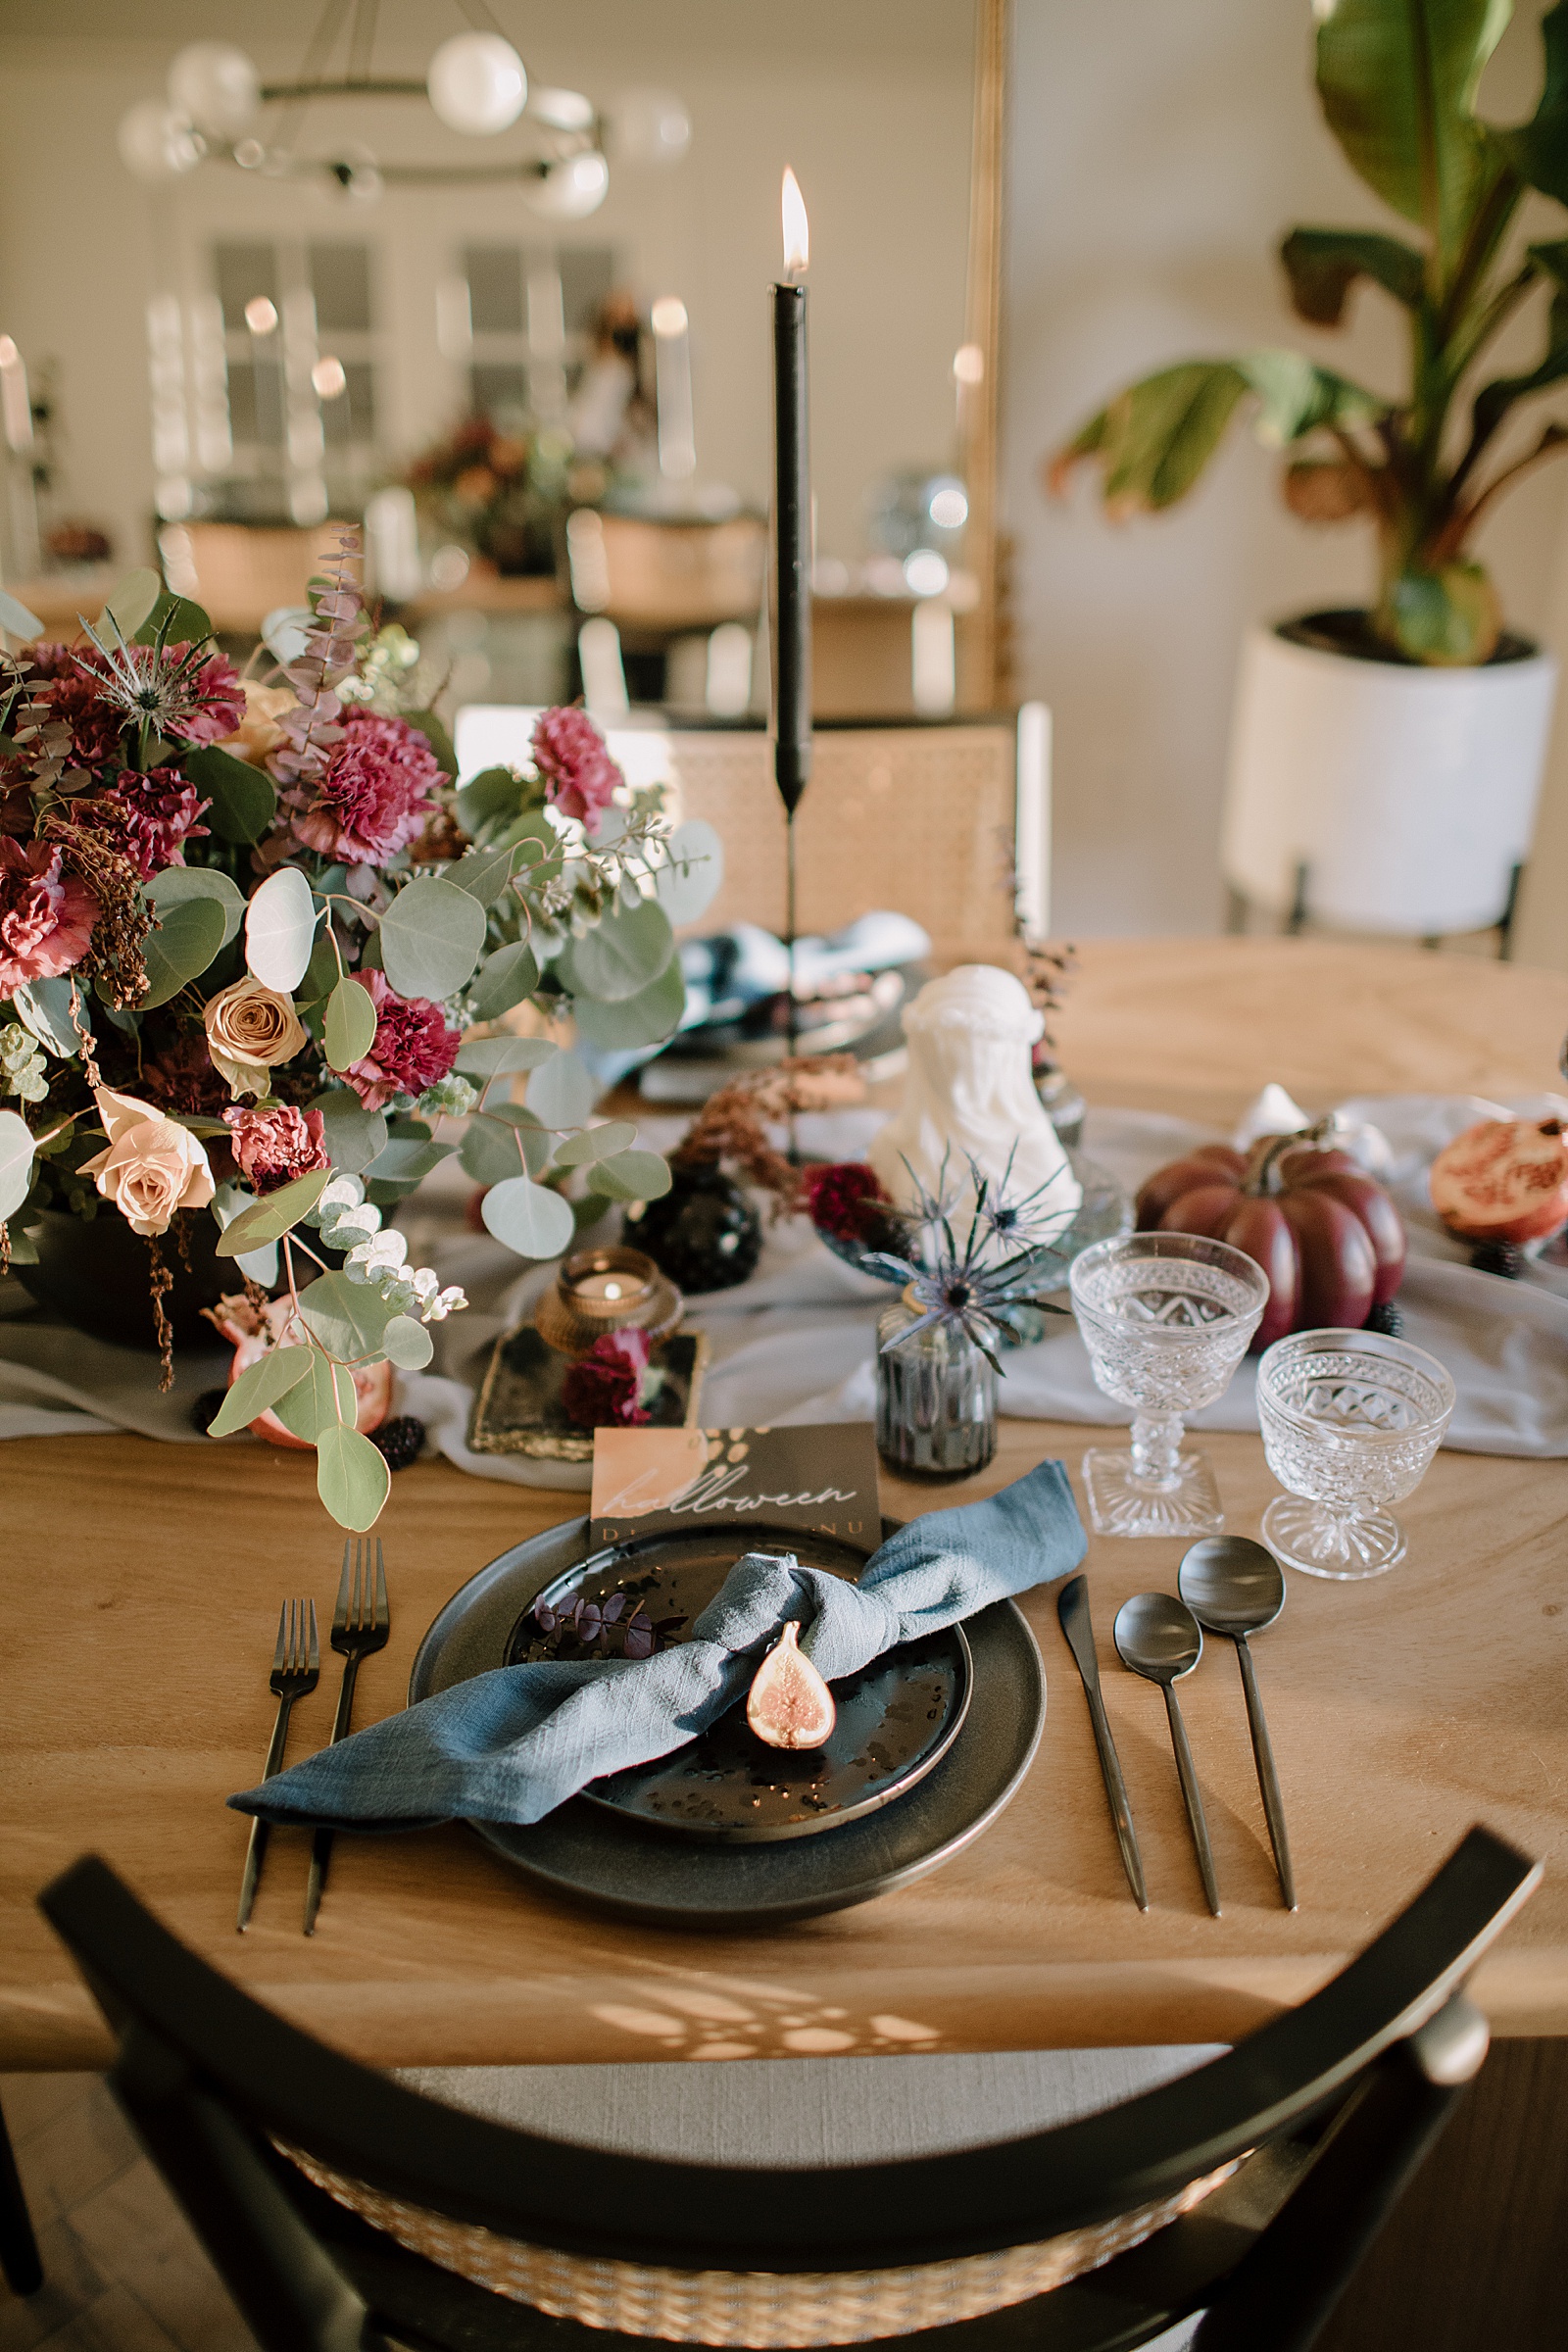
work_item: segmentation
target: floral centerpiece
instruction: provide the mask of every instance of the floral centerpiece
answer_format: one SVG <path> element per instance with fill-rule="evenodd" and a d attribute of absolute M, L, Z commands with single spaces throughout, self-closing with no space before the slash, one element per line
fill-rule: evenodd
<path fill-rule="evenodd" d="M 492 1031 L 524 1004 L 609 1047 L 652 1043 L 673 1032 L 684 1004 L 671 921 L 695 914 L 719 881 L 718 842 L 705 825 L 670 830 L 658 792 L 631 793 L 581 710 L 548 710 L 536 725 L 532 769 L 492 768 L 455 792 L 452 748 L 430 711 L 397 707 L 415 667 L 369 624 L 355 577 L 356 538 L 346 532 L 330 577 L 317 584 L 305 649 L 269 682 L 240 676 L 215 647 L 206 615 L 142 572 L 122 584 L 80 648 L 34 644 L 0 658 L 0 1266 L 34 1260 L 41 1211 L 119 1216 L 145 1245 L 169 1385 L 168 1245 L 188 1260 L 194 1220 L 209 1219 L 248 1292 L 259 1348 L 210 1427 L 219 1436 L 270 1414 L 317 1453 L 320 1497 L 343 1526 L 368 1528 L 386 1498 L 388 1464 L 358 1426 L 354 1377 L 384 1363 L 415 1371 L 431 1359 L 430 1327 L 466 1301 L 418 1266 L 382 1215 L 452 1152 L 484 1192 L 484 1224 L 521 1257 L 551 1258 L 570 1243 L 580 1216 L 666 1191 L 669 1173 L 625 1122 L 589 1124 L 595 1088 L 585 1064 L 550 1035 Z M 0 591 L 0 627 L 36 638 L 34 618 Z M 527 1102 L 495 1099 L 527 1072 Z"/>
<path fill-rule="evenodd" d="M 557 533 L 567 504 L 567 475 L 573 453 L 572 439 L 564 431 L 549 428 L 511 433 L 483 415 L 467 417 L 412 463 L 404 478 L 421 512 L 441 530 L 476 550 L 504 574 L 552 574 L 558 566 Z"/>

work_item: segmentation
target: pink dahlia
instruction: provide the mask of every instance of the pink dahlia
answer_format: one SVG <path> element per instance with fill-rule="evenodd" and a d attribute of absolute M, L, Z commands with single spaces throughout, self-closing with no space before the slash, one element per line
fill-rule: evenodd
<path fill-rule="evenodd" d="M 143 882 L 170 865 L 183 862 L 183 843 L 191 837 L 207 837 L 210 830 L 197 821 L 211 804 L 174 768 L 163 767 L 142 774 L 128 769 L 117 775 L 109 789 L 74 804 L 76 821 L 89 826 L 133 865 Z"/>
<path fill-rule="evenodd" d="M 368 1109 L 379 1109 L 397 1093 L 416 1098 L 452 1070 L 461 1042 L 461 1032 L 446 1027 L 441 1007 L 431 1000 L 404 1000 L 391 989 L 380 970 L 373 968 L 352 975 L 359 984 L 368 990 L 377 1011 L 377 1029 L 368 1054 L 347 1070 L 345 1076 Z"/>
<path fill-rule="evenodd" d="M 0 997 L 8 996 L 19 986 L 66 972 L 76 964 L 86 950 L 101 907 L 97 897 L 75 874 L 63 870 L 61 850 L 39 841 L 25 847 L 10 837 L 0 837 Z"/>
<path fill-rule="evenodd" d="M 232 1133 L 232 1153 L 240 1173 L 258 1194 L 267 1194 L 295 1179 L 331 1164 L 324 1147 L 322 1114 L 316 1110 L 302 1111 L 291 1105 L 264 1109 L 230 1108 L 223 1115 Z"/>
<path fill-rule="evenodd" d="M 608 752 L 603 736 L 583 710 L 561 706 L 542 712 L 532 733 L 531 748 L 538 773 L 545 779 L 548 800 L 566 816 L 577 818 L 592 832 L 624 776 Z"/>
<path fill-rule="evenodd" d="M 244 720 L 247 707 L 243 686 L 231 663 L 222 655 L 212 655 L 186 683 L 186 694 L 191 706 L 184 714 L 171 721 L 170 731 L 191 744 L 212 744 L 233 734 Z M 188 656 L 190 648 L 182 643 L 166 649 L 165 662 L 175 665 Z"/>
<path fill-rule="evenodd" d="M 313 804 L 294 817 L 294 831 L 301 842 L 324 856 L 355 864 L 381 865 L 419 833 L 429 812 L 429 798 L 444 775 L 425 738 L 402 719 L 351 708 L 344 712 L 341 740 L 334 745 L 322 774 L 313 782 Z"/>

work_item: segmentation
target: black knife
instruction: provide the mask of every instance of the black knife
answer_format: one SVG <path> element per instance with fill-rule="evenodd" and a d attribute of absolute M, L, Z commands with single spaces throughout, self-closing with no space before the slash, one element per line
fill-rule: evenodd
<path fill-rule="evenodd" d="M 1142 1862 L 1117 1753 L 1102 1703 L 1085 1576 L 1079 1573 L 1066 1582 L 1058 1595 L 1058 1618 L 1077 1664 L 1084 1687 L 1102 1771 L 1126 1876 L 1140 1910 L 1148 1911 L 1149 1906 Z"/>

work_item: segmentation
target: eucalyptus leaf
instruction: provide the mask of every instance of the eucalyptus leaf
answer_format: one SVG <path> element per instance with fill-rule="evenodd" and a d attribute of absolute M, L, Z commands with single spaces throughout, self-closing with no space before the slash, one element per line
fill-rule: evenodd
<path fill-rule="evenodd" d="M 322 1435 L 346 1420 L 352 1427 L 357 1414 L 357 1400 L 351 1373 L 315 1348 L 300 1349 L 309 1357 L 309 1377 L 288 1391 L 275 1408 L 277 1416 L 290 1433 L 308 1443 L 318 1443 Z"/>
<path fill-rule="evenodd" d="M 612 1121 L 596 1127 L 591 1127 L 560 1144 L 553 1154 L 556 1166 L 568 1167 L 587 1164 L 621 1153 L 635 1143 L 637 1131 L 635 1124 L 628 1121 Z"/>
<path fill-rule="evenodd" d="M 35 640 L 43 636 L 44 624 L 31 611 L 6 590 L 0 586 L 0 629 L 26 642 Z"/>
<path fill-rule="evenodd" d="M 213 637 L 212 621 L 200 604 L 164 589 L 134 632 L 133 641 L 140 645 L 151 645 L 161 628 L 166 624 L 165 645 L 186 644 L 199 645 Z"/>
<path fill-rule="evenodd" d="M 645 1151 L 627 1151 L 594 1164 L 589 1168 L 587 1180 L 590 1190 L 610 1199 L 623 1200 L 650 1200 L 660 1198 L 671 1189 L 671 1176 L 667 1165 L 659 1154 Z"/>
<path fill-rule="evenodd" d="M 531 1074 L 527 1088 L 527 1106 L 548 1127 L 560 1129 L 580 1126 L 591 1112 L 598 1089 L 586 1066 L 574 1053 L 560 1052 Z"/>
<path fill-rule="evenodd" d="M 525 1169 L 529 1175 L 538 1175 L 550 1159 L 550 1137 L 532 1113 L 510 1103 L 471 1116 L 459 1148 L 460 1166 L 478 1184 L 501 1184 Z"/>
<path fill-rule="evenodd" d="M 23 1205 L 31 1188 L 35 1146 L 32 1133 L 24 1119 L 11 1110 L 0 1110 L 0 1222 L 9 1219 Z"/>
<path fill-rule="evenodd" d="M 553 1258 L 568 1248 L 575 1232 L 571 1206 L 562 1196 L 519 1175 L 494 1185 L 485 1193 L 481 1207 L 482 1221 L 493 1236 L 521 1256 L 540 1260 Z"/>
<path fill-rule="evenodd" d="M 380 1349 L 382 1334 L 393 1313 L 374 1285 L 351 1282 L 345 1273 L 335 1271 L 321 1275 L 300 1294 L 300 1311 L 309 1329 L 327 1352 L 343 1362 L 372 1355 Z"/>
<path fill-rule="evenodd" d="M 331 1169 L 313 1170 L 263 1198 L 226 1226 L 216 1244 L 216 1254 L 229 1258 L 278 1239 L 297 1225 L 316 1203 L 331 1177 Z"/>
<path fill-rule="evenodd" d="M 507 848 L 471 850 L 459 859 L 448 865 L 443 878 L 474 898 L 482 906 L 489 907 L 503 895 L 514 873 L 522 869 L 525 861 L 519 848 L 514 845 Z"/>
<path fill-rule="evenodd" d="M 513 769 L 499 765 L 480 771 L 459 790 L 455 799 L 455 809 L 460 823 L 470 836 L 477 836 L 488 822 L 502 815 L 517 812 L 524 798 L 531 797 L 534 788 L 523 783 Z"/>
<path fill-rule="evenodd" d="M 346 1070 L 368 1054 L 373 1045 L 378 1024 L 375 1004 L 368 988 L 352 977 L 344 976 L 333 989 L 327 1003 L 324 1025 L 324 1052 L 329 1066 L 338 1073 Z"/>
<path fill-rule="evenodd" d="M 365 1436 L 349 1425 L 324 1428 L 317 1440 L 318 1495 L 325 1509 L 339 1526 L 362 1533 L 373 1526 L 385 1502 L 390 1485 L 390 1468 L 380 1450 Z"/>
<path fill-rule="evenodd" d="M 580 938 L 573 938 L 561 959 L 562 974 L 572 992 L 614 1004 L 635 997 L 663 971 L 675 954 L 670 920 L 657 900 L 639 900 L 632 906 L 610 912 Z"/>
<path fill-rule="evenodd" d="M 669 839 L 667 861 L 655 870 L 656 897 L 672 925 L 684 925 L 701 917 L 720 889 L 725 871 L 722 838 L 709 821 L 694 817 L 675 827 Z"/>
<path fill-rule="evenodd" d="M 488 1079 L 511 1073 L 535 1070 L 558 1055 L 562 1050 L 555 1042 L 547 1039 L 509 1036 L 469 1040 L 460 1048 L 455 1066 L 459 1073 Z"/>
<path fill-rule="evenodd" d="M 148 1010 L 167 1002 L 205 971 L 223 948 L 228 929 L 225 908 L 215 896 L 198 895 L 174 902 L 161 914 L 159 928 L 149 933 L 143 945 L 143 959 L 148 977 L 148 990 L 138 1003 L 137 1010 Z"/>
<path fill-rule="evenodd" d="M 370 1197 L 379 1203 L 411 1194 L 420 1182 L 455 1152 L 456 1147 L 443 1142 L 393 1137 L 366 1173 L 367 1185 L 376 1188 Z"/>
<path fill-rule="evenodd" d="M 368 1109 L 351 1088 L 330 1089 L 315 1098 L 309 1106 L 320 1112 L 323 1120 L 323 1142 L 336 1173 L 361 1174 L 379 1156 L 388 1140 L 387 1121 L 379 1111 Z"/>
<path fill-rule="evenodd" d="M 270 1408 L 310 1373 L 310 1350 L 298 1346 L 274 1347 L 233 1381 L 219 1411 L 207 1428 L 207 1436 L 218 1439 L 247 1427 Z"/>
<path fill-rule="evenodd" d="M 464 987 L 473 972 L 483 949 L 486 930 L 485 910 L 474 898 L 445 880 L 423 875 L 400 890 L 382 916 L 379 937 L 383 967 L 391 987 L 405 999 L 446 1000 Z"/>
<path fill-rule="evenodd" d="M 424 737 L 432 753 L 448 778 L 456 778 L 458 763 L 452 739 L 444 723 L 429 710 L 403 713 L 407 724 Z"/>
<path fill-rule="evenodd" d="M 637 997 L 611 1004 L 584 998 L 574 999 L 571 1009 L 578 1032 L 587 1044 L 599 1051 L 631 1051 L 662 1043 L 677 1032 L 686 1006 L 684 978 L 678 958 L 673 957 L 663 973 Z"/>
<path fill-rule="evenodd" d="M 209 802 L 204 820 L 217 838 L 232 843 L 255 843 L 269 828 L 276 811 L 276 791 L 267 774 L 219 747 L 208 746 L 188 755 L 182 764 L 185 773 Z"/>
<path fill-rule="evenodd" d="M 65 975 L 42 978 L 14 990 L 12 1000 L 18 1017 L 39 1043 L 60 1059 L 74 1058 L 80 1047 L 71 1020 L 73 982 Z M 77 992 L 78 1015 L 87 1027 L 85 1000 Z"/>
<path fill-rule="evenodd" d="M 500 948 L 480 965 L 471 994 L 475 1017 L 484 1020 L 496 1020 L 533 994 L 539 983 L 539 968 L 530 945 L 518 941 Z"/>
<path fill-rule="evenodd" d="M 126 640 L 133 640 L 164 593 L 164 583 L 157 569 L 143 566 L 134 569 L 123 577 L 111 592 L 103 609 L 105 614 Z M 104 629 L 101 633 L 112 643 L 112 630 Z"/>
<path fill-rule="evenodd" d="M 330 996 L 340 977 L 340 962 L 327 927 L 323 925 L 316 941 L 307 969 L 295 993 L 298 1004 L 305 1006 L 318 1004 Z"/>
<path fill-rule="evenodd" d="M 213 867 L 172 865 L 156 874 L 145 886 L 145 894 L 155 906 L 162 921 L 171 907 L 201 897 L 216 903 L 223 912 L 222 946 L 235 939 L 245 915 L 246 900 L 229 876 Z"/>
<path fill-rule="evenodd" d="M 298 868 L 284 865 L 268 877 L 250 899 L 245 920 L 246 956 L 249 970 L 266 985 L 290 995 L 306 974 L 315 943 L 318 911 L 308 880 Z"/>
<path fill-rule="evenodd" d="M 433 1343 L 429 1331 L 422 1323 L 407 1315 L 396 1315 L 388 1322 L 383 1337 L 384 1351 L 389 1360 L 401 1370 L 412 1372 L 423 1369 L 432 1360 Z"/>

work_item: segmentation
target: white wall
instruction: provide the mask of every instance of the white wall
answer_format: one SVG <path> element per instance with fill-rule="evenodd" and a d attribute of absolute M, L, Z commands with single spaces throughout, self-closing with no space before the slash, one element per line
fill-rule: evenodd
<path fill-rule="evenodd" d="M 1350 172 L 1321 121 L 1310 81 L 1312 18 L 1308 0 L 1015 0 L 1004 329 L 1004 523 L 1016 537 L 1017 691 L 1047 698 L 1055 710 L 1055 928 L 1067 932 L 1206 931 L 1221 919 L 1217 843 L 1229 706 L 1237 646 L 1247 619 L 1366 599 L 1373 552 L 1361 527 L 1312 532 L 1286 514 L 1277 495 L 1277 463 L 1241 431 L 1186 505 L 1115 530 L 1104 521 L 1087 479 L 1066 505 L 1049 505 L 1038 482 L 1039 460 L 1127 380 L 1183 356 L 1221 356 L 1266 342 L 1298 343 L 1345 372 L 1394 387 L 1400 349 L 1392 304 L 1363 292 L 1347 334 L 1315 333 L 1295 321 L 1283 297 L 1274 248 L 1294 223 L 1396 225 Z M 1515 627 L 1538 631 L 1546 623 L 1568 491 L 1568 462 L 1526 482 L 1481 538 Z M 1539 0 L 1524 0 L 1483 85 L 1483 109 L 1503 122 L 1529 112 L 1540 84 Z M 1550 821 L 1564 836 L 1561 935 L 1568 956 L 1568 809 Z M 1505 366 L 1532 365 L 1540 323 L 1504 348 Z M 1530 233 L 1562 236 L 1561 210 L 1539 206 Z"/>
<path fill-rule="evenodd" d="M 603 210 L 571 232 L 583 243 L 616 245 L 644 294 L 679 293 L 691 313 L 700 472 L 764 501 L 770 450 L 770 340 L 765 289 L 780 268 L 779 181 L 793 161 L 810 208 L 815 474 L 824 553 L 861 553 L 860 499 L 888 465 L 951 462 L 954 416 L 951 358 L 962 335 L 972 48 L 970 0 L 532 0 L 501 12 L 538 80 L 582 88 L 601 101 L 639 83 L 674 88 L 690 105 L 696 131 L 688 160 L 675 171 L 618 171 Z M 0 0 L 0 322 L 33 364 L 53 355 L 60 363 L 70 510 L 112 523 L 126 557 L 143 557 L 152 496 L 142 306 L 155 278 L 218 235 L 366 235 L 379 244 L 400 342 L 396 371 L 385 387 L 397 445 L 406 453 L 451 418 L 461 400 L 461 377 L 434 348 L 433 285 L 465 241 L 550 239 L 515 192 L 390 192 L 372 209 L 212 167 L 155 196 L 127 177 L 114 150 L 115 123 L 128 103 L 160 91 L 170 57 L 188 38 L 236 38 L 273 75 L 295 72 L 318 9 L 316 0 Z M 375 151 L 481 156 L 487 144 L 444 134 L 421 103 L 357 104 L 332 118 Z M 463 27 L 457 9 L 383 0 L 377 69 L 418 74 L 439 37 Z"/>

